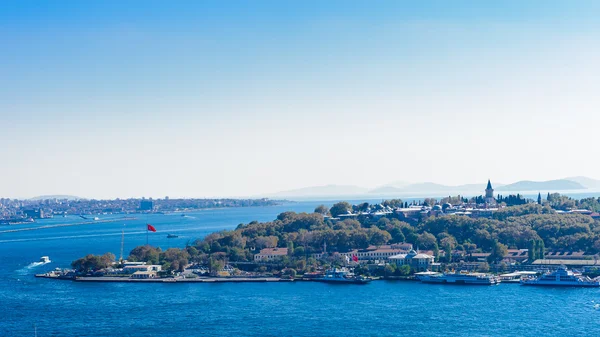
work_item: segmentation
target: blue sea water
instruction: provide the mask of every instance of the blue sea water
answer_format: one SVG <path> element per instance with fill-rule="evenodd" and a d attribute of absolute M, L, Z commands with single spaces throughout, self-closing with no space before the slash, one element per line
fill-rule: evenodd
<path fill-rule="evenodd" d="M 600 289 L 570 289 L 523 287 L 513 284 L 486 287 L 448 286 L 396 281 L 379 281 L 366 285 L 336 285 L 313 283 L 167 284 L 83 283 L 33 278 L 34 274 L 69 265 L 71 261 L 86 254 L 110 252 L 119 255 L 121 231 L 125 230 L 125 255 L 135 246 L 146 243 L 145 223 L 152 223 L 159 232 L 148 235 L 149 243 L 163 247 L 183 247 L 186 243 L 216 230 L 235 228 L 240 223 L 271 220 L 284 210 L 312 211 L 319 202 L 303 202 L 278 206 L 205 210 L 187 214 L 183 217 L 177 214 L 140 216 L 135 221 L 104 223 L 16 232 L 1 232 L 8 229 L 27 228 L 55 224 L 82 222 L 77 217 L 55 218 L 32 224 L 0 227 L 0 336 L 33 336 L 35 324 L 38 336 L 210 336 L 234 335 L 245 336 L 494 336 L 600 336 Z M 49 255 L 52 262 L 41 266 L 34 264 L 42 255 Z M 179 238 L 167 240 L 166 233 L 178 234 Z"/>

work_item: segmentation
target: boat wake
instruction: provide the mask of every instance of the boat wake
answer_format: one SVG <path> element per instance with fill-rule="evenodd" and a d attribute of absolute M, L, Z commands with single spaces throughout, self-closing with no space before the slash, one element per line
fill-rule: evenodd
<path fill-rule="evenodd" d="M 16 271 L 17 274 L 23 275 L 27 274 L 29 270 L 33 269 L 40 266 L 45 265 L 51 262 L 51 261 L 44 262 L 38 261 L 39 262 L 34 262 Z"/>
<path fill-rule="evenodd" d="M 34 262 L 25 267 L 24 269 L 30 269 L 43 265 L 50 263 L 52 261 L 47 261 L 49 262 Z"/>

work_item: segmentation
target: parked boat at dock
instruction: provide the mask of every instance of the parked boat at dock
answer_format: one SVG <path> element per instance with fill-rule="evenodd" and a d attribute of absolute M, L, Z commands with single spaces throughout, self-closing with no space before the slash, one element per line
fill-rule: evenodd
<path fill-rule="evenodd" d="M 419 280 L 424 283 L 431 283 L 465 285 L 495 285 L 500 283 L 501 281 L 498 276 L 482 273 L 466 273 L 462 272 L 460 273 L 429 274 L 420 276 Z"/>
<path fill-rule="evenodd" d="M 531 277 L 536 275 L 539 273 L 532 271 L 515 271 L 515 272 L 503 274 L 499 275 L 500 279 L 502 283 L 520 283 L 521 279 L 525 277 Z"/>
<path fill-rule="evenodd" d="M 369 283 L 372 279 L 361 276 L 357 276 L 352 273 L 346 268 L 334 268 L 327 270 L 324 276 L 319 278 L 315 278 L 314 281 L 333 283 L 341 283 L 360 284 L 364 284 Z"/>
<path fill-rule="evenodd" d="M 538 277 L 533 277 L 522 279 L 520 283 L 523 285 L 540 286 L 550 286 L 573 287 L 600 287 L 600 281 L 597 279 L 592 279 L 586 276 L 578 275 L 569 270 L 565 267 L 561 266 L 556 271 L 545 273 Z"/>

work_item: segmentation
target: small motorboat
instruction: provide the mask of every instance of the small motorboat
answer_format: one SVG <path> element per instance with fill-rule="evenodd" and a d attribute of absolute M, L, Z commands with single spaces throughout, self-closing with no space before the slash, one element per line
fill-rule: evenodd
<path fill-rule="evenodd" d="M 43 264 L 50 263 L 51 261 L 48 256 L 42 256 L 39 261 L 39 262 Z"/>
<path fill-rule="evenodd" d="M 169 234 L 168 233 L 167 238 L 177 238 L 180 236 L 173 234 Z"/>

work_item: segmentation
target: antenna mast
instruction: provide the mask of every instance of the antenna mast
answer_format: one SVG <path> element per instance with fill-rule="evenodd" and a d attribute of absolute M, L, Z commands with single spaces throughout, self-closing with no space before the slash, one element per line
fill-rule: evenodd
<path fill-rule="evenodd" d="M 124 241 L 124 228 L 122 231 L 121 245 L 120 250 L 120 257 L 119 261 L 122 262 L 123 260 Z"/>

